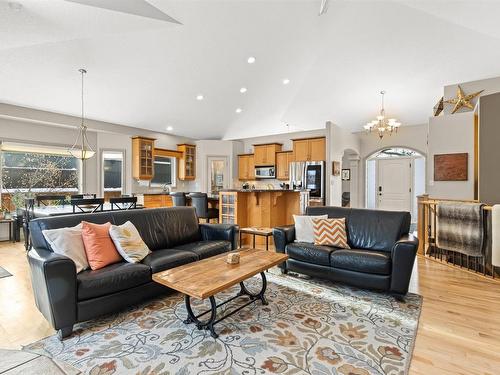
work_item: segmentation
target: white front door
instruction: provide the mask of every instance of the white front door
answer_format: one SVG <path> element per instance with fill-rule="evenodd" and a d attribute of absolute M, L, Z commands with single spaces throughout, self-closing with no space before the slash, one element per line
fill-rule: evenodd
<path fill-rule="evenodd" d="M 406 211 L 411 212 L 411 199 L 412 195 L 411 190 L 412 182 L 411 163 L 411 159 L 401 158 L 395 158 L 393 159 L 381 159 L 377 160 L 377 178 L 378 182 L 376 188 L 377 208 L 383 210 Z"/>

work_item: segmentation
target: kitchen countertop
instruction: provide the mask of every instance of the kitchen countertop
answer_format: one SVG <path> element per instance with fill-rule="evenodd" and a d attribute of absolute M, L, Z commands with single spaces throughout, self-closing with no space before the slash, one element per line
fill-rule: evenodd
<path fill-rule="evenodd" d="M 306 192 L 309 190 L 303 190 L 283 189 L 225 189 L 221 191 L 224 192 L 300 192 Z"/>
<path fill-rule="evenodd" d="M 132 194 L 135 196 L 140 195 L 169 195 L 174 192 L 168 193 L 170 192 L 153 192 L 149 193 L 145 192 L 147 193 L 136 193 Z M 214 198 L 219 197 L 216 195 L 208 194 L 208 198 Z M 193 192 L 185 192 L 185 193 L 188 197 L 188 195 Z"/>

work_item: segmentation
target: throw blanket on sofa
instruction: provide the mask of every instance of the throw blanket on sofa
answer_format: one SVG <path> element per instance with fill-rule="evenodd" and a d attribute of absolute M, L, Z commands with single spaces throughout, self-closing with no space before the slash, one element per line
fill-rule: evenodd
<path fill-rule="evenodd" d="M 484 238 L 483 217 L 482 203 L 465 203 L 447 202 L 437 204 L 436 239 L 438 248 L 446 250 L 454 251 L 471 256 L 483 256 L 483 242 Z"/>

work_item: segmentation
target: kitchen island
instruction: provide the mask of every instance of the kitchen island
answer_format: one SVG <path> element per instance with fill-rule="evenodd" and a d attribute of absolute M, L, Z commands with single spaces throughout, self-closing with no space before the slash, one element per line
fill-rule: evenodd
<path fill-rule="evenodd" d="M 158 192 L 154 193 L 149 193 L 133 194 L 138 197 L 138 202 L 142 201 L 143 206 L 146 208 L 172 207 L 173 205 L 172 198 L 168 192 Z M 210 206 L 216 208 L 219 201 L 219 197 L 212 195 L 208 195 L 208 202 Z M 191 202 L 191 198 L 189 196 L 190 192 L 186 192 L 186 201 L 189 206 Z"/>
<path fill-rule="evenodd" d="M 301 196 L 302 192 L 298 191 L 276 189 L 278 190 L 225 190 L 220 192 L 219 211 L 219 223 L 225 223 L 236 224 L 242 227 L 261 227 L 270 228 L 283 225 L 289 225 L 294 223 L 293 216 L 301 213 Z M 243 244 L 249 244 L 251 236 L 243 236 Z M 256 242 L 261 245 L 265 243 L 265 239 L 259 237 Z"/>

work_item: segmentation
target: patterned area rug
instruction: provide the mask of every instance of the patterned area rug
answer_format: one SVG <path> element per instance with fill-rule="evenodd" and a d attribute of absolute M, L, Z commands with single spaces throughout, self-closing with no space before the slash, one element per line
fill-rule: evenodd
<path fill-rule="evenodd" d="M 73 336 L 61 342 L 53 336 L 29 345 L 24 350 L 47 355 L 75 366 L 85 374 L 96 375 L 127 374 L 151 375 L 170 374 L 260 374 L 264 373 L 334 375 L 406 374 L 409 367 L 417 329 L 422 299 L 419 295 L 409 294 L 404 304 L 390 296 L 324 282 L 305 280 L 298 277 L 280 276 L 268 273 L 267 306 L 255 303 L 216 325 L 220 337 L 214 340 L 206 330 L 198 331 L 194 325 L 183 325 L 182 320 L 187 316 L 181 294 L 176 294 L 155 300 L 122 313 L 78 325 Z M 256 277 L 245 283 L 255 290 L 260 288 L 260 277 Z M 238 291 L 239 287 L 217 296 L 225 299 Z M 227 309 L 235 307 L 228 303 Z"/>

